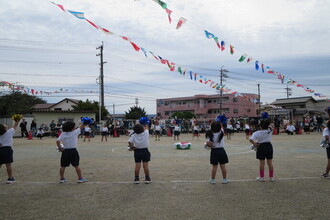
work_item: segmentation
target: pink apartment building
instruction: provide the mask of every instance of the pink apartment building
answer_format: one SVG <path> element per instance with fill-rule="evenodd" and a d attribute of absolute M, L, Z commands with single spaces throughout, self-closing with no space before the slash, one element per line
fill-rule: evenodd
<path fill-rule="evenodd" d="M 189 97 L 184 97 L 164 99 L 157 99 L 157 116 L 167 120 L 173 113 L 178 112 L 191 112 L 197 116 L 197 120 L 214 120 L 220 113 L 220 95 L 216 94 L 217 95 L 197 95 Z M 222 113 L 228 117 L 232 117 L 236 118 L 240 116 L 245 117 L 256 117 L 260 114 L 258 114 L 259 105 L 242 97 L 236 97 L 230 94 L 223 94 L 222 99 Z M 252 98 L 258 99 L 258 94 L 242 94 Z"/>

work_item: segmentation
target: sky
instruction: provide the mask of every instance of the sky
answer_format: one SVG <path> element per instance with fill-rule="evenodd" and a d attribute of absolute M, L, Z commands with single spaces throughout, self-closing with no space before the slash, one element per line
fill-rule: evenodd
<path fill-rule="evenodd" d="M 36 91 L 65 91 L 58 93 L 37 95 L 49 103 L 55 103 L 65 98 L 99 101 L 99 88 L 98 79 L 100 72 L 100 57 L 95 55 L 101 51 L 95 49 L 104 43 L 104 61 L 105 105 L 111 114 L 124 113 L 138 101 L 138 106 L 144 108 L 148 114 L 156 114 L 156 99 L 192 96 L 198 94 L 218 94 L 217 90 L 207 85 L 191 80 L 188 73 L 185 77 L 176 71 L 171 71 L 148 53 L 146 58 L 142 51 L 136 52 L 130 43 L 118 36 L 125 36 L 140 47 L 174 63 L 179 66 L 215 82 L 219 82 L 219 71 L 222 67 L 227 70 L 228 77 L 224 83 L 227 88 L 240 93 L 258 93 L 257 84 L 260 84 L 261 102 L 265 104 L 287 96 L 285 88 L 292 88 L 292 97 L 309 96 L 313 95 L 303 89 L 280 81 L 274 75 L 255 70 L 255 60 L 285 76 L 285 82 L 290 78 L 330 99 L 330 76 L 328 72 L 330 68 L 330 0 L 206 0 L 170 0 L 164 1 L 172 12 L 170 25 L 166 11 L 153 0 L 96 0 L 92 1 L 82 0 L 59 0 L 54 3 L 63 5 L 66 10 L 84 12 L 85 18 L 115 34 L 107 35 L 95 28 L 85 20 L 78 19 L 69 12 L 65 12 L 49 1 L 39 0 L 30 0 L 28 4 L 24 0 L 0 1 L 0 80 L 19 84 Z M 206 38 L 204 30 L 208 31 L 227 43 L 224 51 L 219 50 L 214 40 Z M 250 62 L 237 62 L 243 53 L 254 59 Z M 180 29 L 176 29 L 176 25 L 181 16 L 187 19 Z M 228 45 L 233 45 L 235 53 L 231 56 Z M 8 91 L 8 87 L 0 87 L 2 93 Z"/>

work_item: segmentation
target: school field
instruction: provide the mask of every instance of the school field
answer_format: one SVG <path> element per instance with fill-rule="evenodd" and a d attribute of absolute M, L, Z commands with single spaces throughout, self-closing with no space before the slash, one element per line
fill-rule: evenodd
<path fill-rule="evenodd" d="M 154 219 L 301 219 L 330 219 L 330 180 L 319 178 L 326 165 L 326 152 L 318 146 L 322 134 L 317 134 L 289 136 L 285 134 L 273 136 L 275 176 L 276 182 L 256 182 L 255 179 L 258 175 L 258 162 L 255 158 L 255 152 L 250 150 L 250 145 L 243 134 L 235 134 L 231 140 L 225 140 L 226 150 L 229 156 L 228 173 L 229 184 L 221 184 L 221 174 L 219 168 L 217 177 L 218 183 L 213 185 L 208 183 L 210 176 L 209 151 L 203 148 L 204 138 L 192 140 L 192 136 L 187 134 L 181 135 L 181 141 L 188 141 L 192 143 L 191 150 L 176 150 L 173 145 L 175 143 L 172 137 L 163 137 L 157 142 L 150 138 L 150 151 L 152 155 L 150 170 L 153 183 L 148 185 L 142 182 L 138 185 L 133 184 L 133 172 L 134 166 L 133 153 L 127 150 L 127 135 L 116 138 L 109 138 L 107 142 L 101 142 L 98 136 L 85 143 L 80 138 L 78 147 L 83 175 L 89 181 L 82 184 L 76 183 L 76 175 L 73 167 L 67 168 L 65 176 L 70 181 L 59 185 L 59 165 L 60 153 L 56 152 L 55 138 L 46 137 L 42 140 L 14 138 L 14 176 L 17 182 L 13 184 L 5 184 L 6 174 L 4 165 L 0 170 L 0 219 Z M 264 173 L 268 176 L 268 170 Z"/>

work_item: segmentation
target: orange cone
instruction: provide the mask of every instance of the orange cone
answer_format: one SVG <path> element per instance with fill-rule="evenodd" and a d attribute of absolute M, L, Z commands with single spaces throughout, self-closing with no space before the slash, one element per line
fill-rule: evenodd
<path fill-rule="evenodd" d="M 26 139 L 31 140 L 33 139 L 32 131 L 29 131 L 28 134 L 28 138 Z"/>
<path fill-rule="evenodd" d="M 118 137 L 117 130 L 118 129 L 114 129 L 113 137 Z"/>
<path fill-rule="evenodd" d="M 273 135 L 278 135 L 277 129 L 276 127 L 273 131 Z"/>

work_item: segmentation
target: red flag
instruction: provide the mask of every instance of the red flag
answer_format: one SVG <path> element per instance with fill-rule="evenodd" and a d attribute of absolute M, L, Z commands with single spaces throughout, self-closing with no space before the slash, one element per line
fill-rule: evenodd
<path fill-rule="evenodd" d="M 169 23 L 171 24 L 172 20 L 170 16 L 171 16 L 172 11 L 167 8 L 165 9 L 167 14 L 168 14 Z"/>
<path fill-rule="evenodd" d="M 131 44 L 136 51 L 139 51 L 140 49 L 141 48 L 134 43 L 130 41 Z"/>
<path fill-rule="evenodd" d="M 186 21 L 186 19 L 182 17 L 181 17 L 178 22 L 177 25 L 176 29 L 182 28 L 181 27 Z"/>
<path fill-rule="evenodd" d="M 129 38 L 128 38 L 124 36 L 120 36 L 121 38 L 127 41 L 129 41 Z"/>
<path fill-rule="evenodd" d="M 107 34 L 113 34 L 113 33 L 106 29 L 101 27 L 99 27 L 101 31 L 102 31 Z"/>
<path fill-rule="evenodd" d="M 84 19 L 97 29 L 99 29 L 99 27 L 95 24 L 87 19 Z"/>

